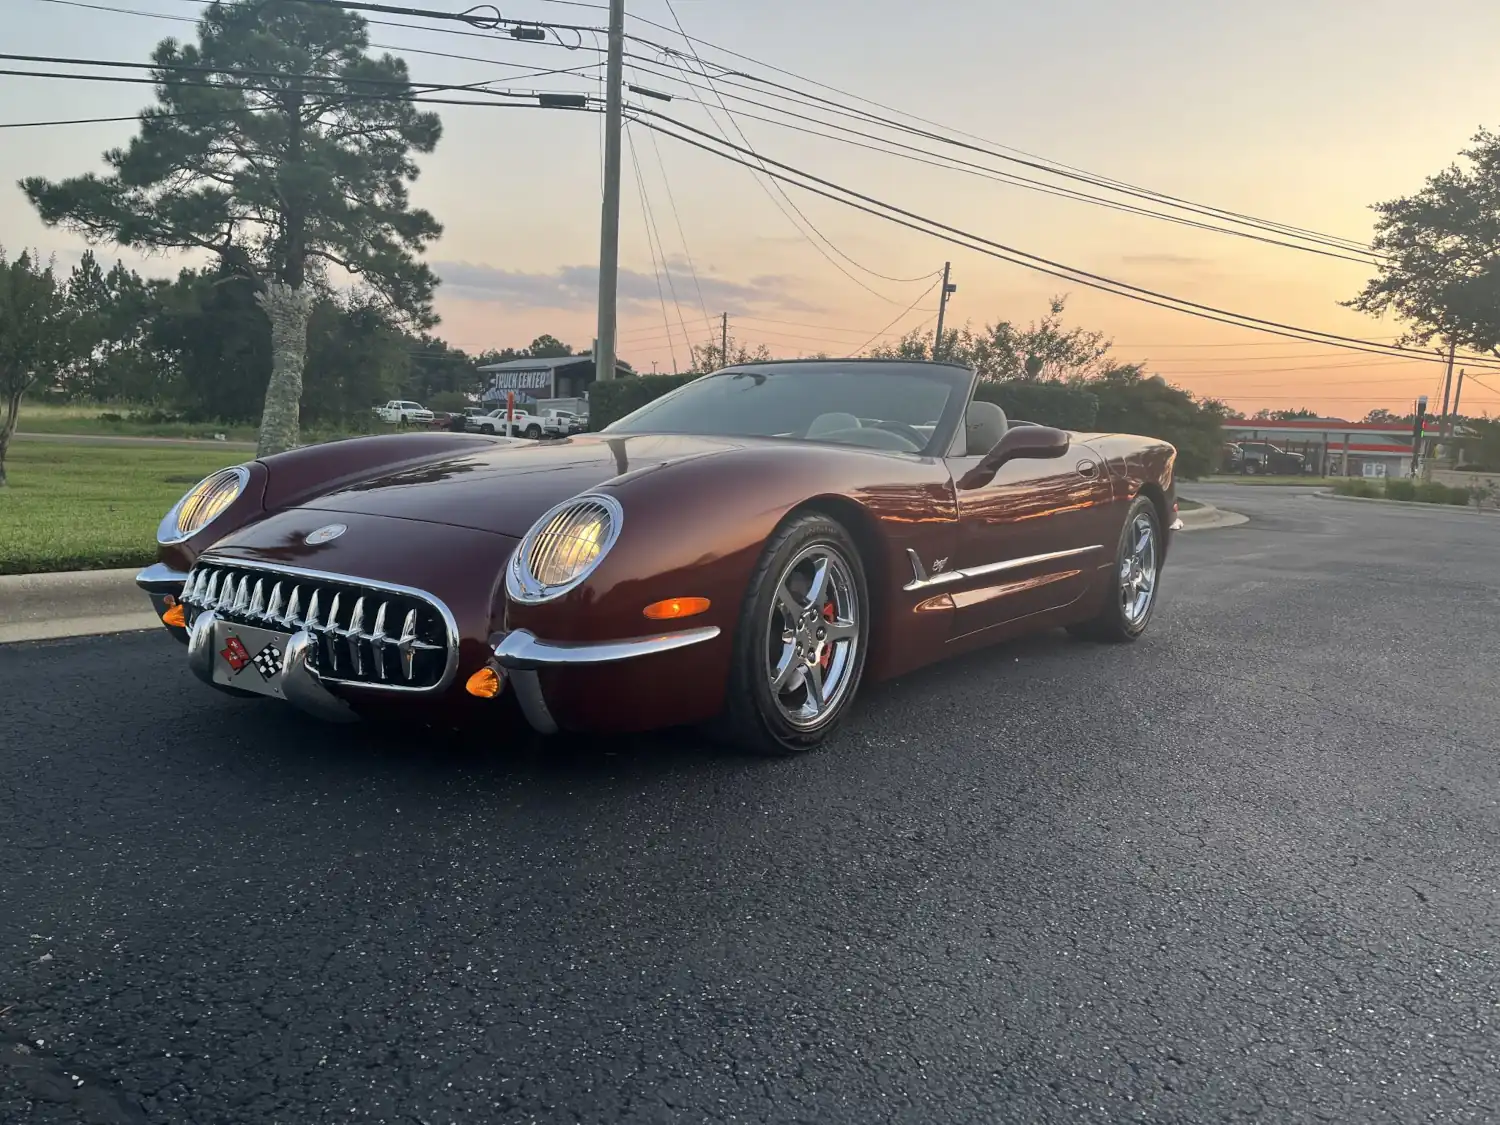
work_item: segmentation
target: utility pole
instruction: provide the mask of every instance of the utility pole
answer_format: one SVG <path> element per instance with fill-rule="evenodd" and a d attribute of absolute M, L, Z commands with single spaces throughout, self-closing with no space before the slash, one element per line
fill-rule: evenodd
<path fill-rule="evenodd" d="M 1459 415 L 1459 406 L 1463 382 L 1465 373 L 1465 369 L 1460 369 L 1455 392 L 1452 409 L 1449 420 L 1449 437 L 1451 439 L 1456 420 Z"/>
<path fill-rule="evenodd" d="M 1418 476 L 1424 433 L 1424 425 L 1428 401 L 1428 396 L 1424 394 L 1417 399 L 1414 416 L 1411 463 L 1410 475 L 1414 480 Z"/>
<path fill-rule="evenodd" d="M 728 315 L 726 310 L 721 316 L 721 367 L 728 367 L 727 343 L 728 333 Z"/>
<path fill-rule="evenodd" d="M 1456 342 L 1450 339 L 1446 370 L 1443 388 L 1443 398 L 1442 411 L 1439 421 L 1438 431 L 1440 441 L 1445 434 L 1448 422 L 1450 391 L 1451 393 L 1456 349 Z"/>
<path fill-rule="evenodd" d="M 945 262 L 943 273 L 942 286 L 935 339 L 932 359 L 939 360 L 942 347 L 946 307 L 949 296 L 957 291 L 957 284 L 950 284 L 951 262 Z"/>
<path fill-rule="evenodd" d="M 597 346 L 595 353 L 597 382 L 615 378 L 620 194 L 625 0 L 609 0 L 604 178 L 600 244 Z"/>

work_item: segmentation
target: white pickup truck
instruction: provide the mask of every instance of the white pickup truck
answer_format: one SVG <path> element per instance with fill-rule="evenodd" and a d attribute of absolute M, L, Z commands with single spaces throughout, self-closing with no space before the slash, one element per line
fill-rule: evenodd
<path fill-rule="evenodd" d="M 434 413 L 416 402 L 404 400 L 391 400 L 384 405 L 373 408 L 376 415 L 382 422 L 399 426 L 418 425 L 430 426 L 434 420 Z"/>
<path fill-rule="evenodd" d="M 510 421 L 511 435 L 537 439 L 547 436 L 563 437 L 586 429 L 587 420 L 569 411 L 549 408 L 538 415 L 521 408 L 514 408 Z M 507 432 L 507 410 L 502 407 L 486 414 L 470 417 L 467 428 L 474 431 L 493 434 L 503 434 Z"/>

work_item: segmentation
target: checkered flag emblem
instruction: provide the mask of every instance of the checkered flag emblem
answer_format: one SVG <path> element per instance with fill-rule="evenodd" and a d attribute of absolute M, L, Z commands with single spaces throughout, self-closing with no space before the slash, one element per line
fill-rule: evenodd
<path fill-rule="evenodd" d="M 282 654 L 276 645 L 272 643 L 263 648 L 253 659 L 253 663 L 257 670 L 264 679 L 269 680 L 281 672 L 282 666 Z"/>

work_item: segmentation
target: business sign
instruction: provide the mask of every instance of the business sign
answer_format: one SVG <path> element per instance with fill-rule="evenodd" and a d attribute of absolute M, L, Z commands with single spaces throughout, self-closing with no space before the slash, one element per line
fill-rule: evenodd
<path fill-rule="evenodd" d="M 524 370 L 495 373 L 490 378 L 490 388 L 492 392 L 509 391 L 550 390 L 552 385 L 552 369 L 542 369 L 540 370 Z"/>

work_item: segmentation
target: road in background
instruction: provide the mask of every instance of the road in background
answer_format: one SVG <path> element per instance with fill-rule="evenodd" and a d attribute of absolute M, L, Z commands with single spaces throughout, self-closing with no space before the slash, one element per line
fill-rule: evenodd
<path fill-rule="evenodd" d="M 214 447 L 238 451 L 254 451 L 257 447 L 255 442 L 142 436 L 91 434 L 63 434 L 18 432 L 12 436 L 14 440 L 79 445 L 134 446 L 149 448 Z"/>
<path fill-rule="evenodd" d="M 1494 1120 L 1500 1109 L 1495 1012 L 1500 1009 L 1500 832 L 1495 731 L 1500 728 L 1500 519 L 1334 502 L 1283 488 L 1183 491 L 1253 518 L 1246 526 L 1178 537 L 1153 630 L 1137 646 L 1105 648 L 1051 636 L 949 663 L 866 694 L 854 724 L 824 752 L 785 762 L 745 761 L 684 737 L 579 745 L 508 744 L 497 731 L 464 747 L 419 732 L 321 727 L 274 706 L 219 697 L 189 678 L 180 646 L 158 634 L 0 647 L 7 726 L 0 752 L 0 1121 L 829 1122 Z"/>

